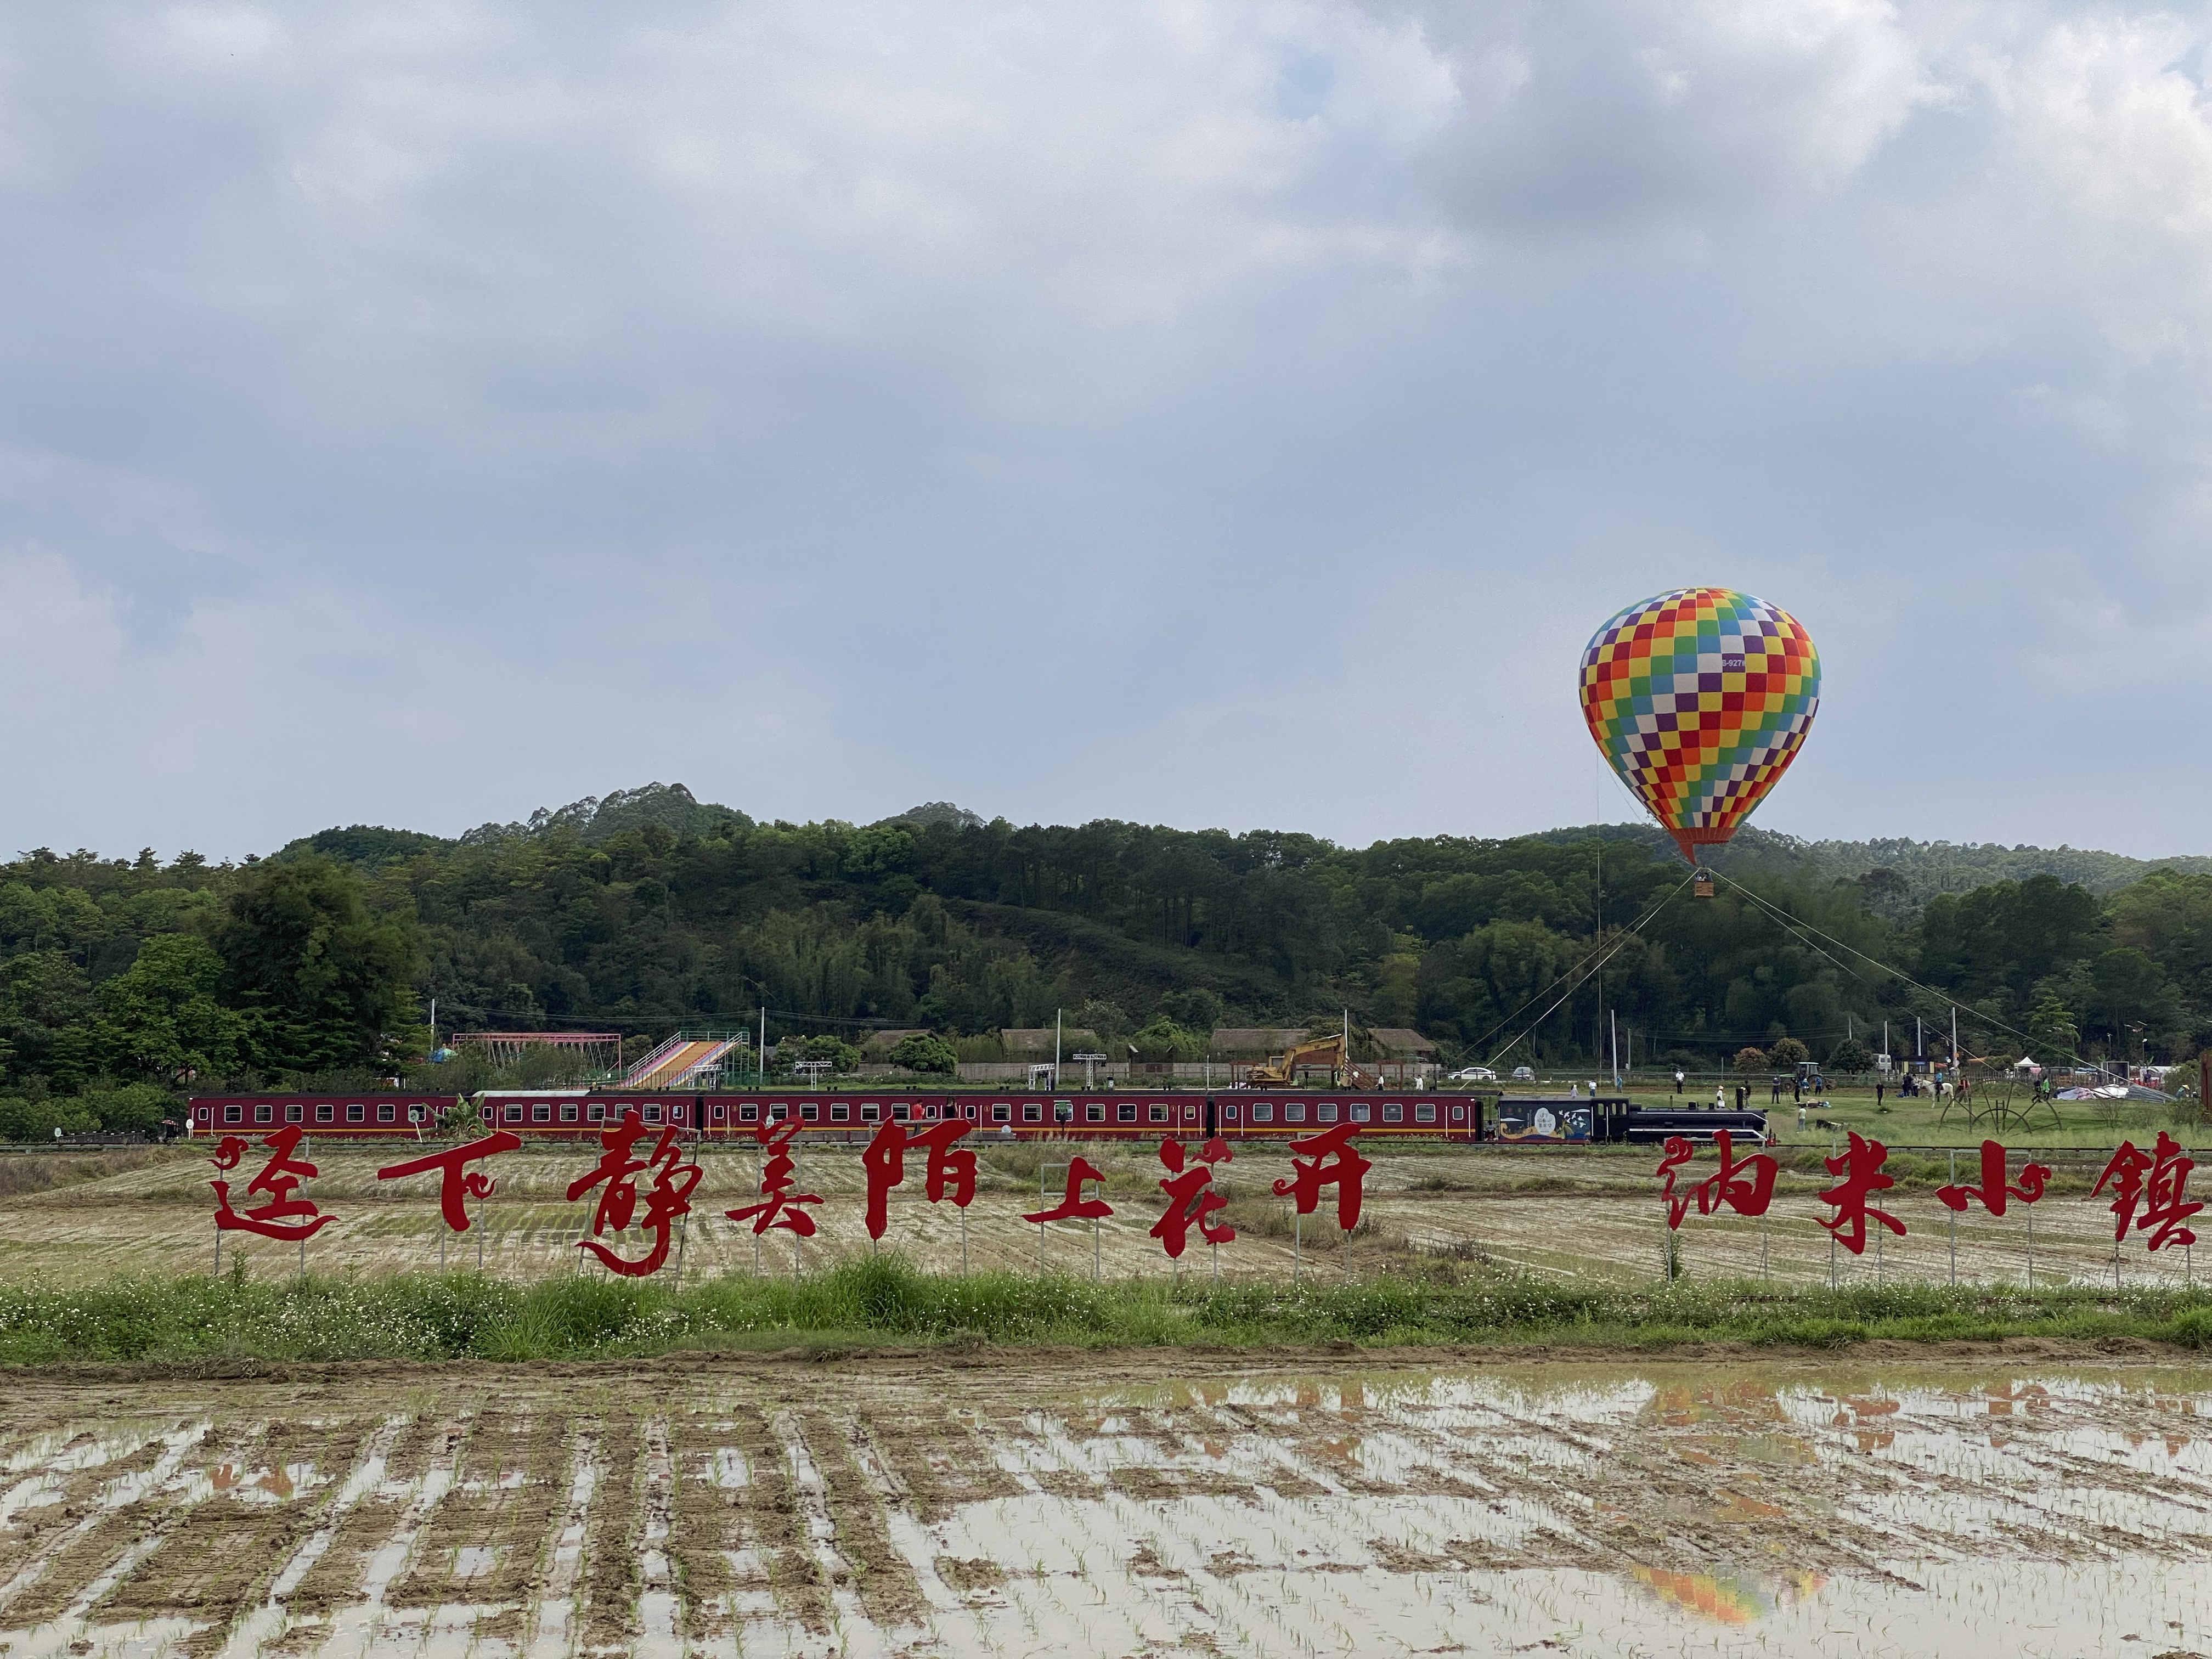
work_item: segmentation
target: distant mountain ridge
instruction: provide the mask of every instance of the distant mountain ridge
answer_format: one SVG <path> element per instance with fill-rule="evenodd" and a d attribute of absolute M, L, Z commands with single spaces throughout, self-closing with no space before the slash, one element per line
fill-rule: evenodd
<path fill-rule="evenodd" d="M 1707 860 L 1719 872 L 1741 877 L 1771 875 L 1805 883 L 1861 882 L 1877 910 L 1913 910 L 1940 893 L 1964 893 L 1981 885 L 2046 874 L 2105 896 L 2129 885 L 2156 870 L 2212 873 L 2212 856 L 2190 854 L 2149 860 L 2091 848 L 1917 841 L 1905 837 L 1809 840 L 1748 826 Z M 479 825 L 457 839 L 471 847 L 568 831 L 588 845 L 653 823 L 678 835 L 709 836 L 757 822 L 734 807 L 699 801 L 684 785 L 655 783 L 536 811 L 526 821 Z M 420 832 L 359 825 L 325 830 L 289 844 L 285 852 L 315 851 L 362 864 L 401 860 L 453 842 Z M 1632 844 L 1668 860 L 1676 856 L 1671 841 L 1651 823 L 1615 823 L 1558 827 L 1524 837 L 1468 838 L 1494 842 L 1525 839 L 1558 846 L 1596 840 Z M 984 816 L 951 802 L 935 800 L 878 821 L 878 825 L 968 830 L 985 827 Z"/>
<path fill-rule="evenodd" d="M 2186 855 L 2149 860 L 2095 849 L 1918 841 L 1900 837 L 1812 841 L 1748 826 L 1707 860 L 1716 871 L 1739 875 L 1788 875 L 1802 881 L 1857 881 L 1881 870 L 1895 873 L 1915 904 L 1942 893 L 1962 893 L 1986 884 L 2046 874 L 2103 896 L 2125 887 L 2160 869 L 2189 873 L 2212 873 L 2212 856 Z M 1626 842 L 1671 855 L 1673 842 L 1654 825 L 1624 823 L 1564 828 L 1540 832 L 1534 838 L 1557 844 L 1596 838 Z"/>

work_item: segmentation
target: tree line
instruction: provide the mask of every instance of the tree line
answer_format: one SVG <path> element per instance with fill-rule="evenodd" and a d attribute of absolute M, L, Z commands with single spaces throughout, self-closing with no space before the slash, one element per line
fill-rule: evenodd
<path fill-rule="evenodd" d="M 1118 823 L 1022 827 L 946 812 L 874 824 L 763 823 L 658 787 L 452 839 L 367 826 L 327 830 L 240 865 L 33 852 L 0 867 L 0 1134 L 156 1123 L 178 1091 L 330 1085 L 426 1075 L 430 998 L 442 1029 L 616 1030 L 647 1041 L 683 1025 L 769 1018 L 769 1037 L 804 1036 L 829 1058 L 885 1025 L 928 1029 L 930 1066 L 992 1054 L 1000 1027 L 1050 1025 L 1056 1012 L 1150 1059 L 1197 1057 L 1214 1024 L 1382 1026 L 1417 1026 L 1456 1059 L 1580 1068 L 1607 1060 L 1617 1035 L 1636 1062 L 1714 1067 L 1788 1039 L 1830 1060 L 1847 1042 L 1911 1054 L 1916 1029 L 1947 1035 L 1954 1003 L 1969 1051 L 2180 1060 L 2212 1039 L 2212 875 L 2162 868 L 2104 896 L 2044 872 L 1921 899 L 1886 867 L 1844 879 L 1795 870 L 1768 850 L 1710 900 L 1690 896 L 1680 860 L 1635 837 L 1418 838 L 1348 849 L 1295 832 L 1188 831 Z"/>

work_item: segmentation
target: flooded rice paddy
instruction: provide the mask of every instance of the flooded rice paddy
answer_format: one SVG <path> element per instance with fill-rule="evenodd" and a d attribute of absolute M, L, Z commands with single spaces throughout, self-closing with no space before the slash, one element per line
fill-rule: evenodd
<path fill-rule="evenodd" d="M 219 1382 L 17 1380 L 0 1413 L 0 1638 L 9 1659 L 54 1656 L 876 1655 L 1430 1654 L 2212 1655 L 2212 1371 L 2014 1361 L 1380 1367 L 1035 1356 L 877 1358 L 828 1364 L 719 1359 L 554 1368 L 364 1368 Z"/>

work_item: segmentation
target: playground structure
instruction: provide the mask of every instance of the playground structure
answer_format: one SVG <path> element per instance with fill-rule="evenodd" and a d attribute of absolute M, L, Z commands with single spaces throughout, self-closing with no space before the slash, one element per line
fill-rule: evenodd
<path fill-rule="evenodd" d="M 735 1050 L 750 1050 L 750 1034 L 742 1030 L 708 1030 L 684 1028 L 670 1036 L 613 1081 L 623 1089 L 635 1091 L 688 1089 L 696 1091 L 720 1085 L 727 1058 Z"/>
<path fill-rule="evenodd" d="M 623 1035 L 612 1032 L 488 1031 L 457 1033 L 453 1037 L 453 1048 L 480 1050 L 493 1065 L 505 1066 L 519 1063 L 527 1053 L 552 1051 L 573 1054 L 597 1070 L 622 1067 Z"/>

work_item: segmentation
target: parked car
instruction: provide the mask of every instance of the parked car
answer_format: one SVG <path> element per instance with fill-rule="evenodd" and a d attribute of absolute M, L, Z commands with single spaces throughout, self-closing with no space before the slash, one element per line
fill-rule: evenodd
<path fill-rule="evenodd" d="M 1531 1067 L 1525 1066 L 1515 1067 L 1511 1074 L 1512 1079 L 1517 1081 L 1534 1081 L 1534 1074 Z"/>
<path fill-rule="evenodd" d="M 1468 1067 L 1450 1074 L 1450 1080 L 1465 1082 L 1493 1081 L 1498 1080 L 1495 1070 L 1486 1066 L 1476 1066 Z"/>

